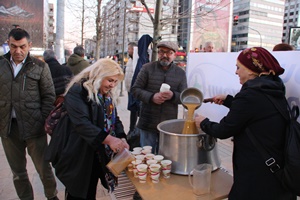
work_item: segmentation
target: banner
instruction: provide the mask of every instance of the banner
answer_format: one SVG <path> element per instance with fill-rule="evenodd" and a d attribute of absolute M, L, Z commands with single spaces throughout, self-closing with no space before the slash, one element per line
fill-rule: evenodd
<path fill-rule="evenodd" d="M 0 28 L 1 26 L 0 33 L 0 43 L 1 45 L 7 41 L 8 33 L 15 27 L 19 27 L 25 29 L 29 34 L 31 38 L 34 47 L 43 48 L 43 34 L 44 12 L 43 14 L 44 8 L 44 1 L 40 0 L 0 0 Z"/>
<path fill-rule="evenodd" d="M 213 97 L 219 94 L 227 94 L 234 95 L 239 92 L 241 85 L 239 82 L 239 77 L 235 74 L 236 68 L 236 59 L 239 54 L 237 51 L 232 53 L 189 53 L 186 73 L 189 87 L 195 87 L 201 90 L 205 98 Z M 296 59 L 300 57 L 300 52 L 296 51 L 286 51 L 284 52 L 272 52 L 281 65 L 285 70 L 284 74 L 280 76 L 282 79 L 286 87 L 286 96 L 290 105 L 298 105 L 300 108 L 300 62 Z M 199 109 L 197 109 L 195 113 L 199 113 L 202 115 L 207 116 L 210 120 L 218 122 L 227 114 L 228 110 L 227 107 L 209 103 L 203 103 Z"/>
<path fill-rule="evenodd" d="M 217 52 L 228 52 L 230 48 L 228 45 L 231 38 L 229 31 L 231 24 L 231 20 L 230 16 L 232 11 L 231 12 L 231 8 L 232 4 L 230 0 L 216 0 L 212 1 L 202 0 L 195 0 L 195 1 L 192 19 L 191 35 L 190 42 L 190 50 L 195 50 L 196 48 L 202 51 L 204 46 L 206 42 L 211 41 L 214 45 L 214 50 Z"/>

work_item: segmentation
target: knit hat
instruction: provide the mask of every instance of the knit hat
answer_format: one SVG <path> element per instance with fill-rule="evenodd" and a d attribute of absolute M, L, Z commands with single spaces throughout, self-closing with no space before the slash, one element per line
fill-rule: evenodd
<path fill-rule="evenodd" d="M 278 76 L 282 74 L 283 74 L 284 70 L 280 65 L 275 57 L 269 52 L 265 49 L 261 47 L 251 47 L 253 48 L 248 48 L 242 51 L 239 55 L 237 59 L 237 63 L 247 68 L 253 72 L 258 74 L 259 75 L 264 74 L 268 74 L 272 73 L 274 75 Z"/>
<path fill-rule="evenodd" d="M 158 48 L 163 47 L 169 48 L 170 49 L 174 51 L 174 52 L 178 51 L 178 45 L 173 42 L 169 41 L 162 41 L 160 42 L 159 42 L 157 46 Z"/>

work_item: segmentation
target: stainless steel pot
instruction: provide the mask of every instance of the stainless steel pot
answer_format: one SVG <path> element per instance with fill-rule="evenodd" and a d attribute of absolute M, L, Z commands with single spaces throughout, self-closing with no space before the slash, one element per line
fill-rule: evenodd
<path fill-rule="evenodd" d="M 167 159 L 172 160 L 172 165 L 171 172 L 175 174 L 188 175 L 189 173 L 196 165 L 204 163 L 209 163 L 213 165 L 213 171 L 219 168 L 221 163 L 218 154 L 218 149 L 217 140 L 214 138 L 205 134 L 205 133 L 199 130 L 199 134 L 182 134 L 181 131 L 183 130 L 185 119 L 175 119 L 161 122 L 157 127 L 160 132 L 159 150 L 159 154 L 164 156 L 166 160 Z"/>

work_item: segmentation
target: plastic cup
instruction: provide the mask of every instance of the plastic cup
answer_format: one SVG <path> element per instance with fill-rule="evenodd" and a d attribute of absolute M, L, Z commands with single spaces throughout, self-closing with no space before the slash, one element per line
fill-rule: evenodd
<path fill-rule="evenodd" d="M 131 153 L 130 153 L 128 149 L 125 148 L 122 152 L 118 152 L 107 165 L 107 168 L 116 176 L 117 176 L 127 167 L 130 162 L 134 160 L 134 158 Z"/>
<path fill-rule="evenodd" d="M 170 160 L 162 160 L 161 162 L 163 177 L 166 178 L 170 178 L 171 168 L 172 161 Z"/>
<path fill-rule="evenodd" d="M 213 165 L 204 163 L 204 164 L 197 165 L 190 173 L 189 175 L 189 179 L 190 183 L 193 188 L 193 191 L 195 195 L 199 196 L 204 195 L 208 195 L 206 194 L 210 193 L 211 175 L 212 170 L 212 166 Z M 193 175 L 193 177 L 191 180 L 191 175 Z"/>
<path fill-rule="evenodd" d="M 158 164 L 151 164 L 149 168 L 150 168 L 150 173 L 152 182 L 154 183 L 158 183 L 159 181 L 160 174 L 160 170 L 161 166 Z"/>
<path fill-rule="evenodd" d="M 137 165 L 137 171 L 140 184 L 141 183 L 146 183 L 147 175 L 147 170 L 148 166 L 145 164 L 141 164 Z"/>

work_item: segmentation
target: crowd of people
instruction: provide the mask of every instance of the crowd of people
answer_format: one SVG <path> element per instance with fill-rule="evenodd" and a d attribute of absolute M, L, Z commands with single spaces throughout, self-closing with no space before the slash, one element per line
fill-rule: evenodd
<path fill-rule="evenodd" d="M 129 59 L 125 73 L 118 63 L 109 58 L 98 59 L 91 64 L 84 59 L 84 48 L 80 46 L 75 47 L 66 64 L 62 65 L 57 61 L 53 50 L 46 50 L 43 55 L 44 62 L 30 55 L 31 39 L 26 30 L 15 28 L 8 33 L 9 52 L 0 58 L 0 134 L 4 151 L 13 175 L 13 181 L 18 197 L 22 200 L 34 200 L 34 192 L 28 177 L 26 166 L 26 151 L 31 158 L 38 173 L 44 188 L 45 197 L 50 200 L 58 200 L 55 177 L 49 162 L 45 161 L 43 154 L 48 144 L 44 128 L 45 119 L 53 108 L 55 100 L 60 96 L 64 96 L 64 107 L 69 118 L 69 136 L 64 152 L 55 165 L 56 175 L 66 188 L 65 200 L 95 200 L 98 181 L 111 192 L 117 186 L 117 177 L 106 168 L 113 154 L 130 148 L 126 138 L 134 131 L 139 135 L 139 146 L 152 146 L 152 153 L 157 153 L 159 145 L 159 132 L 156 126 L 163 121 L 177 118 L 181 92 L 188 87 L 185 71 L 173 63 L 179 45 L 170 41 L 162 41 L 158 43 L 158 60 L 150 63 L 148 49 L 153 39 L 146 34 L 137 43 L 129 43 L 128 48 Z M 201 114 L 194 117 L 197 127 L 213 137 L 224 139 L 234 136 L 233 168 L 234 183 L 229 194 L 229 199 L 251 199 L 277 200 L 296 199 L 295 195 L 285 190 L 264 165 L 262 159 L 247 135 L 246 129 L 250 129 L 257 139 L 276 155 L 276 160 L 281 164 L 284 159 L 283 153 L 286 122 L 266 96 L 270 95 L 285 108 L 285 87 L 279 75 L 283 74 L 284 70 L 270 52 L 260 46 L 243 50 L 237 58 L 236 73 L 240 77 L 241 91 L 234 96 L 221 94 L 214 97 L 213 102 L 230 108 L 228 114 L 219 122 L 213 122 Z M 117 86 L 124 79 L 130 103 L 128 107 L 130 118 L 129 133 L 125 133 L 123 124 L 118 115 L 117 108 L 118 93 Z M 138 46 L 139 59 L 135 67 L 132 61 L 133 49 Z M 294 50 L 286 44 L 277 44 L 273 50 Z M 214 48 L 212 42 L 206 42 L 204 52 L 213 52 Z M 169 91 L 159 91 L 163 82 L 171 87 Z"/>

